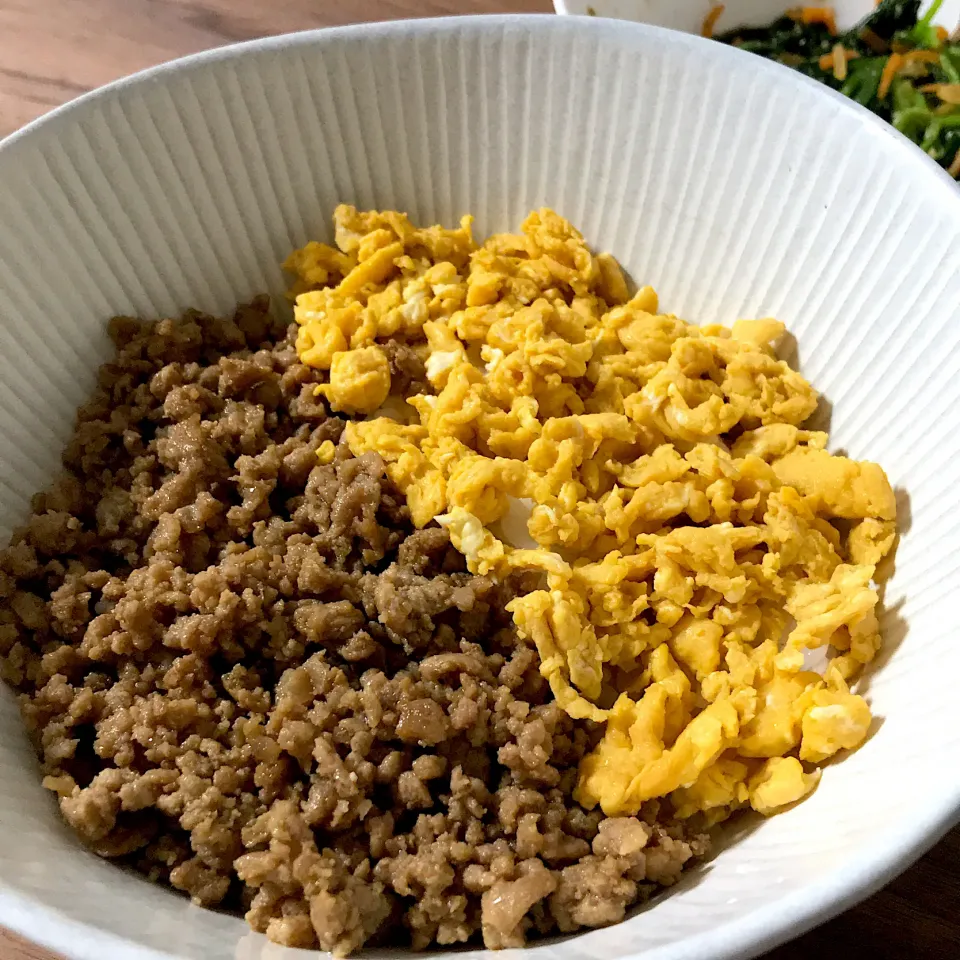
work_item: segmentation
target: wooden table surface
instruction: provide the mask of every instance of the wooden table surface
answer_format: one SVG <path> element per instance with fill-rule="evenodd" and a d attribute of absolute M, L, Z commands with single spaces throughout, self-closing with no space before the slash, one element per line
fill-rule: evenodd
<path fill-rule="evenodd" d="M 550 0 L 216 0 L 0 0 L 0 135 L 4 135 L 68 99 L 111 80 L 168 59 L 226 43 L 313 27 L 368 20 L 461 13 L 550 12 Z M 960 956 L 960 828 L 899 879 L 864 904 L 802 938 L 769 954 L 765 960 L 806 960 L 811 957 L 886 960 L 957 960 Z M 51 960 L 49 954 L 0 930 L 0 960 Z"/>

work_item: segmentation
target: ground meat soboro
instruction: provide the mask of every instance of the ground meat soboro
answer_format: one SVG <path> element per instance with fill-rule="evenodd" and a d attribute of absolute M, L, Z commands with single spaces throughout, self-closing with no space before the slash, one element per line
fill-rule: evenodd
<path fill-rule="evenodd" d="M 315 452 L 324 440 L 338 441 L 343 426 L 314 396 L 315 374 L 298 362 L 292 339 L 258 300 L 225 321 L 194 314 L 150 324 L 120 318 L 111 325 L 118 356 L 102 368 L 95 397 L 81 409 L 60 482 L 34 499 L 34 514 L 0 558 L 0 659 L 4 679 L 20 692 L 23 713 L 64 816 L 87 846 L 188 893 L 196 902 L 243 910 L 252 926 L 280 943 L 349 953 L 367 942 L 423 948 L 481 937 L 489 947 L 519 946 L 530 936 L 612 923 L 659 884 L 670 884 L 706 841 L 656 817 L 608 819 L 578 807 L 571 798 L 577 766 L 596 733 L 574 722 L 552 702 L 532 649 L 518 641 L 503 607 L 514 590 L 468 573 L 441 528 L 413 531 L 403 499 L 389 485 L 376 455 L 353 459 L 342 444 L 332 465 L 320 466 Z M 397 348 L 393 355 L 416 389 L 424 381 L 414 353 Z"/>

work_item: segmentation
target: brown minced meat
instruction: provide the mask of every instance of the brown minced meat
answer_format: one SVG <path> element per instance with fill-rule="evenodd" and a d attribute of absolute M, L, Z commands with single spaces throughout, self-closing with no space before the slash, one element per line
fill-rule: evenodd
<path fill-rule="evenodd" d="M 481 938 L 489 948 L 522 945 L 528 937 L 611 924 L 706 850 L 706 838 L 659 817 L 653 804 L 638 818 L 607 818 L 572 801 L 578 763 L 597 735 L 558 709 L 538 671 L 537 653 L 518 639 L 503 608 L 517 588 L 469 574 L 439 527 L 415 531 L 377 456 L 354 459 L 341 443 L 333 464 L 319 465 L 316 451 L 323 440 L 339 441 L 343 425 L 313 394 L 317 373 L 298 362 L 291 330 L 273 320 L 263 299 L 224 320 L 195 314 L 149 324 L 120 318 L 110 326 L 118 356 L 101 368 L 95 397 L 81 409 L 61 480 L 33 500 L 33 514 L 0 557 L 0 665 L 4 679 L 20 692 L 23 714 L 65 819 L 89 848 L 189 894 L 197 903 L 245 912 L 251 925 L 279 943 L 349 953 L 365 943 L 421 948 Z M 397 379 L 418 390 L 424 374 L 413 351 L 398 343 L 390 352 Z"/>

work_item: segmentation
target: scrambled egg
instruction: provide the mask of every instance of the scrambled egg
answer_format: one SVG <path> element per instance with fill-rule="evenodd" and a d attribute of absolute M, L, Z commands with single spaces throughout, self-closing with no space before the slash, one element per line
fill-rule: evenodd
<path fill-rule="evenodd" d="M 572 225 L 548 209 L 530 214 L 517 234 L 498 234 L 477 245 L 467 216 L 457 229 L 415 228 L 403 214 L 341 207 L 335 212 L 336 248 L 312 242 L 285 264 L 296 276 L 297 350 L 303 362 L 330 374 L 318 392 L 347 414 L 374 414 L 392 393 L 391 369 L 381 345 L 398 340 L 419 352 L 432 391 L 406 398 L 412 417 L 351 420 L 344 435 L 354 454 L 376 451 L 407 500 L 414 524 L 441 523 L 474 573 L 503 578 L 517 572 L 540 574 L 541 588 L 517 597 L 508 606 L 520 634 L 533 642 L 557 702 L 573 717 L 605 724 L 604 737 L 580 768 L 577 799 L 610 815 L 632 814 L 651 798 L 668 797 L 681 818 L 697 813 L 717 822 L 745 805 L 767 815 L 801 799 L 815 787 L 821 762 L 864 741 L 872 721 L 869 705 L 848 686 L 880 648 L 874 570 L 896 541 L 896 503 L 883 469 L 826 452 L 827 435 L 803 428 L 819 401 L 811 385 L 775 355 L 784 325 L 767 319 L 698 327 L 659 312 L 656 292 L 645 286 L 632 295 L 614 257 L 592 252 Z M 519 514 L 525 520 L 526 545 L 503 533 Z M 815 649 L 834 654 L 823 673 L 808 668 Z"/>
<path fill-rule="evenodd" d="M 318 393 L 325 395 L 333 410 L 356 414 L 368 414 L 378 409 L 387 399 L 390 393 L 391 379 L 388 359 L 382 349 L 375 344 L 346 351 L 336 352 L 332 355 L 329 370 L 329 383 L 320 387 Z"/>

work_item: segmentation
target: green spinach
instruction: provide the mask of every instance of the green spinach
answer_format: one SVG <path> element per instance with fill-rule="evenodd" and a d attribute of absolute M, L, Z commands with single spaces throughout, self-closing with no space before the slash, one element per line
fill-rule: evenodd
<path fill-rule="evenodd" d="M 881 117 L 948 169 L 956 177 L 960 177 L 960 105 L 951 102 L 960 99 L 960 43 L 946 37 L 934 22 L 943 0 L 935 0 L 921 18 L 919 0 L 881 0 L 876 9 L 850 30 L 836 37 L 823 23 L 805 23 L 802 15 L 786 14 L 765 27 L 736 30 L 717 36 L 718 40 L 783 64 L 839 91 Z M 839 46 L 844 51 L 845 71 L 834 68 L 834 50 Z M 913 51 L 936 51 L 918 55 Z"/>

